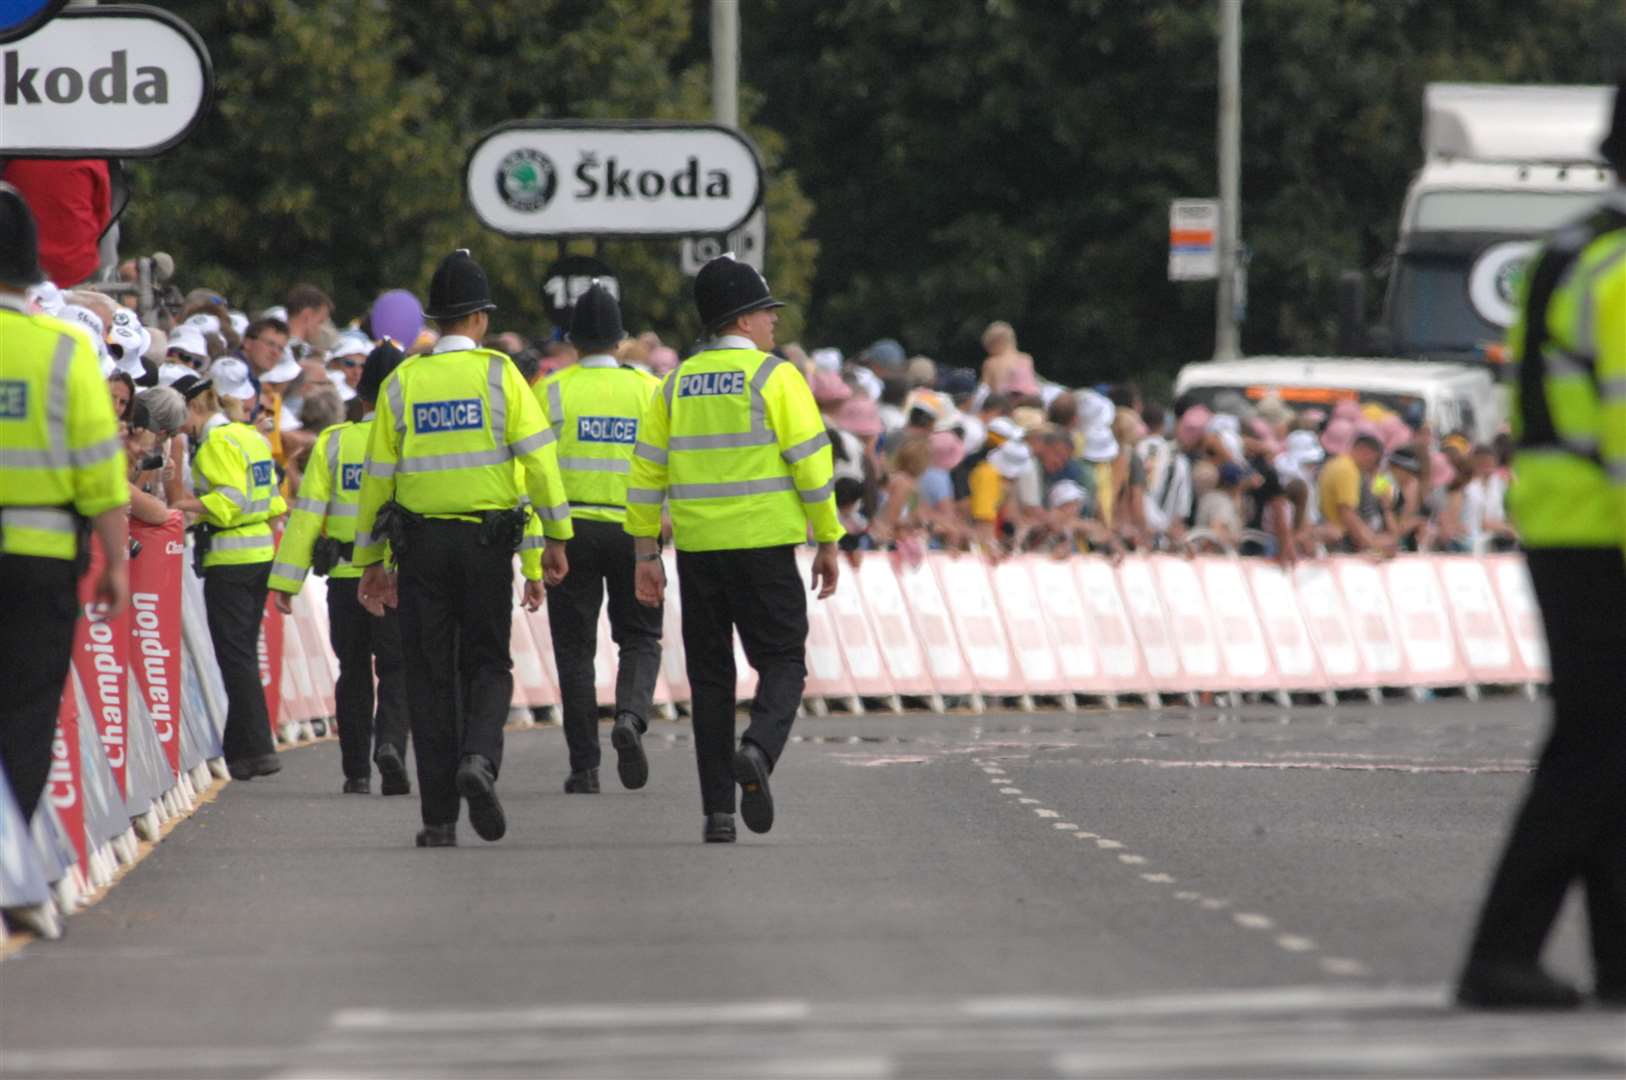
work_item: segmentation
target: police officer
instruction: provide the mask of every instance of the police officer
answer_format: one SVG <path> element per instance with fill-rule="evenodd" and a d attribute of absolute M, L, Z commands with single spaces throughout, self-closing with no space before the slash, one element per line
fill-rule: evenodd
<path fill-rule="evenodd" d="M 1597 211 L 1555 233 L 1525 276 L 1526 294 L 1521 316 L 1509 335 L 1512 354 L 1519 358 L 1513 426 L 1517 441 L 1511 497 L 1550 648 L 1553 725 L 1486 898 L 1457 992 L 1460 1003 L 1481 1007 L 1574 1007 L 1582 1001 L 1577 989 L 1548 975 L 1539 964 L 1540 953 L 1571 883 L 1584 885 L 1598 998 L 1607 1005 L 1626 1006 L 1626 186 L 1612 192 Z M 1626 175 L 1626 88 L 1624 81 L 1616 93 L 1612 129 L 1601 150 L 1621 178 Z"/>
<path fill-rule="evenodd" d="M 662 610 L 636 602 L 633 541 L 624 529 L 627 479 L 640 418 L 659 381 L 654 377 L 618 363 L 612 354 L 624 335 L 619 304 L 602 285 L 595 283 L 575 302 L 568 336 L 582 358 L 539 384 L 536 393 L 552 430 L 558 435 L 558 463 L 570 504 L 574 535 L 566 548 L 571 571 L 566 581 L 548 592 L 547 604 L 562 698 L 563 726 L 572 770 L 564 786 L 567 793 L 598 793 L 600 752 L 594 660 L 600 607 L 607 589 L 612 637 L 619 649 L 612 744 L 617 751 L 619 776 L 626 789 L 642 788 L 648 779 L 648 763 L 642 745 L 661 659 Z"/>
<path fill-rule="evenodd" d="M 811 531 L 818 544 L 811 581 L 821 600 L 834 592 L 838 575 L 837 542 L 843 535 L 834 503 L 830 442 L 811 391 L 796 367 L 771 353 L 779 303 L 755 268 L 724 255 L 704 265 L 695 281 L 696 306 L 713 343 L 669 373 L 644 413 L 629 483 L 626 529 L 636 540 L 636 581 L 639 600 L 652 606 L 662 598 L 666 579 L 659 554 L 662 503 L 669 500 L 679 577 L 683 629 L 707 842 L 734 841 L 735 782 L 740 785 L 740 811 L 749 829 L 766 833 L 775 819 L 768 778 L 784 748 L 804 690 L 807 613 L 794 553 Z M 734 630 L 760 678 L 749 725 L 736 751 Z"/>
<path fill-rule="evenodd" d="M 356 395 L 364 410 L 363 420 L 332 425 L 318 434 L 271 571 L 270 584 L 275 605 L 288 615 L 316 556 L 318 573 L 326 572 L 330 639 L 340 667 L 335 694 L 345 793 L 369 794 L 372 765 L 378 764 L 384 796 L 410 794 L 405 759 L 408 726 L 398 612 L 391 608 L 376 617 L 362 607 L 356 593 L 362 572 L 351 562 L 366 454 L 377 400 L 383 381 L 402 361 L 403 353 L 387 341 L 368 354 Z M 377 674 L 377 712 L 374 716 L 374 666 Z"/>
<path fill-rule="evenodd" d="M 502 758 L 503 728 L 512 698 L 511 630 L 513 559 L 526 516 L 519 503 L 527 494 L 548 541 L 541 559 L 550 585 L 563 580 L 568 567 L 564 543 L 572 536 L 569 508 L 557 467 L 555 441 L 529 388 L 505 354 L 479 347 L 495 307 L 485 273 L 465 248 L 443 258 L 430 283 L 428 313 L 442 334 L 433 354 L 408 358 L 384 383 L 368 447 L 352 562 L 364 568 L 358 596 L 371 611 L 399 603 L 408 696 L 424 828 L 417 836 L 418 846 L 455 846 L 460 794 L 468 800 L 470 821 L 478 835 L 491 842 L 505 835 L 506 819 L 495 786 Z M 400 568 L 397 582 L 380 566 L 388 537 Z M 542 584 L 532 581 L 525 587 L 525 604 L 533 611 L 542 603 Z M 388 533 L 378 517 L 388 504 Z"/>
<path fill-rule="evenodd" d="M 276 541 L 268 522 L 286 513 L 286 503 L 279 491 L 270 445 L 254 426 L 229 421 L 208 379 L 176 386 L 189 401 L 184 429 L 196 449 L 191 468 L 195 493 L 172 501 L 172 507 L 201 515 L 193 530 L 201 563 L 209 630 L 229 703 L 222 750 L 232 777 L 241 781 L 280 772 L 260 675 L 258 647 Z"/>
<path fill-rule="evenodd" d="M 4 671 L 4 690 L 0 694 L 0 764 L 25 819 L 31 817 L 47 782 L 59 704 L 70 664 L 78 607 L 78 557 L 85 553 L 84 523 L 95 532 L 107 557 L 95 584 L 96 600 L 116 616 L 128 599 L 128 494 L 125 459 L 111 398 L 102 379 L 97 349 L 82 330 L 48 316 L 30 314 L 24 290 L 45 280 L 38 261 L 38 231 L 29 207 L 14 186 L 0 182 L 0 671 Z"/>

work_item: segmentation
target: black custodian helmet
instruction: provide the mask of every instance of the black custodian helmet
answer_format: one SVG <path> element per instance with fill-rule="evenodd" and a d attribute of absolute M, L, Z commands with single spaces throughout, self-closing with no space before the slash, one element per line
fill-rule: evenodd
<path fill-rule="evenodd" d="M 1623 76 L 1617 86 L 1613 107 L 1612 123 L 1606 138 L 1600 146 L 1600 152 L 1616 171 L 1618 180 L 1626 184 L 1626 76 Z"/>
<path fill-rule="evenodd" d="M 567 339 L 574 343 L 593 343 L 618 342 L 624 337 L 624 328 L 619 304 L 607 289 L 595 279 L 592 285 L 577 299 L 572 312 Z"/>
<path fill-rule="evenodd" d="M 15 289 L 25 289 L 44 281 L 44 274 L 39 263 L 38 229 L 31 210 L 19 191 L 8 183 L 0 182 L 0 283 Z"/>
<path fill-rule="evenodd" d="M 432 276 L 429 288 L 426 316 L 439 321 L 453 320 L 472 314 L 496 309 L 486 274 L 467 249 L 460 248 L 443 259 Z"/>
<path fill-rule="evenodd" d="M 734 258 L 732 254 L 725 254 L 707 262 L 697 274 L 694 287 L 697 309 L 705 329 L 712 332 L 739 316 L 761 309 L 783 307 L 784 303 L 772 297 L 767 282 L 755 268 Z"/>

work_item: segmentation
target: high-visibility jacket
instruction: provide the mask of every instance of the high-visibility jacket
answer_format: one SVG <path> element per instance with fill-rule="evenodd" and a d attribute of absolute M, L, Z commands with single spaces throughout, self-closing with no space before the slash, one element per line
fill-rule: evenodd
<path fill-rule="evenodd" d="M 77 556 L 78 517 L 91 517 L 129 502 L 125 458 L 112 405 L 93 344 L 83 330 L 48 316 L 28 314 L 0 297 L 0 471 L 0 553 L 72 560 Z"/>
<path fill-rule="evenodd" d="M 1616 191 L 1598 213 L 1557 233 L 1524 275 L 1521 314 L 1509 332 L 1510 355 L 1518 358 L 1511 423 L 1516 444 L 1509 501 L 1522 541 L 1527 547 L 1626 547 L 1626 191 Z M 1544 341 L 1536 356 L 1526 355 L 1535 319 L 1541 319 Z M 1543 312 L 1534 311 L 1543 277 L 1553 284 Z"/>
<path fill-rule="evenodd" d="M 609 357 L 589 357 L 556 373 L 536 386 L 536 394 L 547 422 L 558 438 L 558 461 L 573 518 L 621 523 L 626 517 L 626 491 L 633 450 L 644 409 L 661 384 L 654 376 L 619 364 Z"/>
<path fill-rule="evenodd" d="M 287 525 L 278 544 L 269 584 L 272 589 L 297 595 L 310 570 L 313 546 L 322 535 L 341 543 L 353 542 L 360 499 L 362 477 L 372 421 L 342 422 L 324 429 L 315 440 L 297 494 L 291 505 Z M 358 579 L 362 572 L 347 559 L 340 558 L 327 575 L 333 579 Z"/>
<path fill-rule="evenodd" d="M 202 566 L 245 565 L 272 561 L 275 554 L 275 538 L 268 522 L 284 514 L 288 508 L 278 488 L 270 446 L 262 434 L 249 424 L 228 422 L 209 429 L 198 449 L 192 467 L 194 488 L 205 509 L 202 521 L 213 528 Z"/>
<path fill-rule="evenodd" d="M 546 425 L 531 389 L 506 355 L 492 350 L 467 348 L 408 358 L 385 381 L 370 437 L 356 529 L 354 564 L 360 568 L 380 562 L 384 554 L 384 537 L 372 534 L 378 509 L 392 498 L 409 511 L 433 518 L 476 519 L 481 511 L 514 509 L 527 495 L 547 538 L 565 540 L 572 536 L 568 502 L 558 470 L 554 434 Z"/>
<path fill-rule="evenodd" d="M 629 483 L 626 531 L 636 537 L 658 537 L 662 501 L 669 501 L 675 547 L 685 551 L 744 549 L 804 543 L 810 527 L 817 542 L 834 542 L 844 535 L 834 504 L 831 444 L 809 386 L 795 366 L 731 336 L 687 360 L 667 376 L 645 410 Z"/>

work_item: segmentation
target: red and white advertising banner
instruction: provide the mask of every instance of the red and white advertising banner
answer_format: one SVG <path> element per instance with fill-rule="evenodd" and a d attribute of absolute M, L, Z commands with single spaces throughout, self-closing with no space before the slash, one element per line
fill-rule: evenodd
<path fill-rule="evenodd" d="M 549 696 L 546 676 L 539 648 L 533 637 L 531 621 L 523 607 L 523 578 L 516 574 L 513 590 L 513 605 L 511 609 L 511 652 L 513 660 L 513 694 L 511 704 L 526 707 L 539 707 L 548 703 Z M 546 611 L 545 605 L 539 613 L 545 617 Z"/>
<path fill-rule="evenodd" d="M 919 641 L 924 651 L 932 680 L 941 694 L 966 695 L 975 692 L 977 688 L 965 655 L 961 650 L 943 591 L 930 564 L 938 558 L 934 555 L 913 564 L 905 564 L 895 556 L 890 557 Z"/>
<path fill-rule="evenodd" d="M 303 670 L 313 698 L 314 716 L 336 716 L 335 693 L 335 677 L 328 664 L 325 633 L 316 613 L 315 597 L 307 590 L 303 590 L 293 601 L 295 616 L 292 624 L 300 636 L 304 661 Z"/>
<path fill-rule="evenodd" d="M 1218 633 L 1197 567 L 1193 561 L 1166 555 L 1149 557 L 1161 591 L 1169 624 L 1189 690 L 1222 690 L 1232 688 L 1235 681 L 1227 673 Z"/>
<path fill-rule="evenodd" d="M 1161 587 L 1149 560 L 1144 557 L 1127 557 L 1117 567 L 1118 585 L 1144 659 L 1147 685 L 1137 689 L 1164 692 L 1183 692 L 1191 687 L 1190 681 L 1184 677 L 1181 666 L 1181 655 L 1171 632 L 1161 597 Z"/>
<path fill-rule="evenodd" d="M 855 689 L 847 669 L 832 610 L 828 602 L 822 602 L 809 598 L 807 605 L 807 614 L 809 630 L 806 646 L 807 680 L 804 692 L 805 697 L 825 699 L 849 698 L 855 695 Z"/>
<path fill-rule="evenodd" d="M 92 536 L 92 550 L 89 568 L 79 581 L 79 600 L 83 612 L 75 627 L 72 665 L 86 694 L 88 708 L 120 795 L 128 796 L 127 760 L 130 680 L 129 673 L 131 624 L 128 609 L 113 619 L 107 619 L 95 603 L 95 583 L 106 561 L 100 540 Z"/>
<path fill-rule="evenodd" d="M 87 841 L 84 779 L 79 727 L 80 722 L 73 683 L 74 675 L 70 672 L 59 706 L 58 722 L 52 743 L 50 769 L 42 798 L 49 801 L 74 846 L 80 867 L 89 867 L 89 853 Z"/>
<path fill-rule="evenodd" d="M 1435 567 L 1446 597 L 1461 653 L 1475 681 L 1481 683 L 1504 684 L 1528 681 L 1533 677 L 1521 662 L 1503 616 L 1486 565 L 1477 558 L 1443 557 L 1435 560 Z"/>
<path fill-rule="evenodd" d="M 1431 559 L 1426 556 L 1402 556 L 1382 565 L 1386 591 L 1395 619 L 1395 623 L 1410 674 L 1409 685 L 1460 686 L 1470 681 L 1468 669 L 1457 649 L 1445 597 Z"/>
<path fill-rule="evenodd" d="M 1343 557 L 1332 560 L 1359 651 L 1371 686 L 1404 686 L 1412 684 L 1407 671 L 1399 634 L 1385 592 L 1387 584 L 1377 564 L 1361 557 Z"/>
<path fill-rule="evenodd" d="M 313 574 L 308 576 L 301 591 L 301 595 L 308 597 L 308 611 L 318 630 L 319 648 L 315 653 L 325 664 L 328 682 L 335 684 L 339 673 L 338 660 L 331 644 L 331 629 L 328 605 L 328 578 Z"/>
<path fill-rule="evenodd" d="M 130 563 L 131 600 L 132 670 L 172 774 L 179 776 L 181 769 L 182 630 L 182 581 L 185 553 L 183 517 L 174 511 L 163 525 L 147 525 L 131 519 L 131 536 L 142 544 L 141 554 Z"/>
<path fill-rule="evenodd" d="M 1202 584 L 1227 676 L 1226 690 L 1257 690 L 1280 689 L 1283 681 L 1275 669 L 1270 649 L 1241 560 L 1230 558 L 1204 558 L 1196 561 L 1195 567 Z"/>
<path fill-rule="evenodd" d="M 686 702 L 690 700 L 690 688 L 686 668 L 686 658 L 681 629 L 681 604 L 674 551 L 668 549 L 663 555 L 667 584 L 664 598 L 662 666 L 673 701 Z"/>
<path fill-rule="evenodd" d="M 283 645 L 281 685 L 284 711 L 289 719 L 303 723 L 321 715 L 320 705 L 312 685 L 306 653 L 305 639 L 299 628 L 299 615 L 295 615 L 281 618 Z M 300 602 L 296 597 L 294 610 L 299 611 Z"/>
<path fill-rule="evenodd" d="M 1067 561 L 1041 557 L 1023 560 L 1031 575 L 1038 602 L 1038 609 L 1054 651 L 1061 681 L 1067 691 L 1090 694 L 1103 692 L 1103 680 L 1092 643 L 1086 612 L 1079 594 L 1079 588 Z"/>
<path fill-rule="evenodd" d="M 1007 638 L 990 582 L 989 568 L 982 559 L 973 555 L 955 557 L 938 555 L 928 559 L 937 575 L 943 596 L 953 598 L 950 614 L 977 689 L 985 695 L 1018 695 L 1027 692 Z"/>
<path fill-rule="evenodd" d="M 856 569 L 844 565 L 842 575 L 851 576 L 867 610 L 895 692 L 901 695 L 928 696 L 936 691 L 927 662 L 925 651 L 915 631 L 901 584 L 889 558 L 883 553 L 874 552 L 863 555 Z"/>
<path fill-rule="evenodd" d="M 822 606 L 827 609 L 841 647 L 847 670 L 857 694 L 868 697 L 888 697 L 894 693 L 894 686 L 883 660 L 881 648 L 862 599 L 856 573 L 850 564 L 843 563 L 839 573 L 836 593 L 822 602 L 810 595 L 809 608 Z M 804 579 L 811 574 L 811 558 L 810 554 L 804 567 Z"/>
<path fill-rule="evenodd" d="M 1293 581 L 1301 613 L 1315 649 L 1317 658 L 1331 688 L 1338 689 L 1364 688 L 1371 685 L 1337 579 L 1330 564 L 1322 562 L 1300 562 L 1294 570 Z"/>
<path fill-rule="evenodd" d="M 1046 624 L 1042 603 L 1034 581 L 1032 565 L 1037 557 L 1019 557 L 1003 561 L 990 570 L 991 583 L 1022 678 L 1025 693 L 1042 695 L 1057 695 L 1069 692 L 1074 688 L 1065 677 Z"/>
<path fill-rule="evenodd" d="M 258 653 L 261 686 L 266 698 L 267 710 L 273 735 L 279 734 L 284 707 L 285 688 L 292 694 L 292 675 L 284 672 L 286 655 L 289 649 L 285 639 L 284 616 L 274 606 L 268 596 L 260 630 Z M 298 704 L 290 699 L 287 703 L 288 720 L 295 721 L 305 718 L 297 715 Z"/>
<path fill-rule="evenodd" d="M 1139 692 L 1145 690 L 1150 679 L 1130 614 L 1122 597 L 1115 568 L 1104 559 L 1069 559 L 1089 629 L 1089 641 L 1099 662 L 1104 689 L 1108 692 Z"/>
<path fill-rule="evenodd" d="M 1301 613 L 1293 582 L 1277 564 L 1260 559 L 1247 562 L 1248 582 L 1255 600 L 1254 607 L 1273 656 L 1279 689 L 1290 691 L 1319 691 L 1327 689 L 1328 683 L 1322 672 L 1308 628 Z"/>
<path fill-rule="evenodd" d="M 557 705 L 560 701 L 558 686 L 556 661 L 553 653 L 551 629 L 545 604 L 535 612 L 527 612 L 516 604 L 515 613 L 524 622 L 532 644 L 530 655 L 534 656 L 543 675 L 540 691 L 541 702 L 533 700 L 529 703 L 534 707 Z M 532 693 L 537 692 L 537 685 L 533 679 L 529 688 Z"/>
<path fill-rule="evenodd" d="M 1515 555 L 1493 555 L 1482 559 L 1490 573 L 1509 630 L 1521 661 L 1533 680 L 1544 682 L 1550 678 L 1549 658 L 1543 625 L 1526 564 L 1523 558 Z"/>

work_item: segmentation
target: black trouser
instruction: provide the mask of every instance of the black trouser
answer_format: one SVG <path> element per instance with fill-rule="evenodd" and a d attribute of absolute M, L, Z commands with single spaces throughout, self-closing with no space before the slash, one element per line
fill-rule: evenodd
<path fill-rule="evenodd" d="M 732 766 L 735 733 L 736 677 L 732 633 L 737 628 L 747 659 L 760 677 L 745 738 L 764 750 L 771 764 L 777 761 L 786 744 L 802 698 L 806 676 L 805 648 L 808 629 L 805 588 L 800 578 L 794 546 L 702 552 L 677 552 L 682 628 L 692 700 L 691 709 L 704 813 L 735 812 L 736 794 Z"/>
<path fill-rule="evenodd" d="M 1528 560 L 1550 648 L 1553 726 L 1488 893 L 1470 950 L 1469 963 L 1535 964 L 1571 883 L 1584 884 L 1597 982 L 1617 994 L 1626 992 L 1626 563 L 1619 549 L 1531 549 Z"/>
<path fill-rule="evenodd" d="M 645 730 L 661 660 L 662 608 L 650 608 L 637 602 L 634 585 L 634 541 L 620 523 L 575 519 L 574 538 L 567 542 L 568 574 L 562 583 L 547 590 L 548 614 L 562 700 L 563 727 L 572 771 L 599 767 L 601 756 L 598 723 L 595 662 L 600 608 L 607 588 L 611 633 L 618 650 L 615 710 L 635 717 L 640 730 Z"/>
<path fill-rule="evenodd" d="M 204 587 L 208 626 L 228 700 L 227 720 L 222 740 L 224 757 L 229 762 L 276 753 L 261 676 L 259 656 L 259 639 L 265 610 L 271 562 L 215 566 L 204 569 Z"/>
<path fill-rule="evenodd" d="M 479 754 L 500 770 L 504 729 L 513 696 L 511 644 L 514 575 L 512 550 L 480 544 L 481 525 L 462 521 L 431 519 L 410 528 L 407 550 L 400 556 L 399 609 L 406 687 L 424 824 L 456 823 L 460 811 L 454 776 L 462 755 Z"/>
<path fill-rule="evenodd" d="M 398 613 L 387 608 L 384 617 L 372 616 L 357 600 L 358 578 L 329 578 L 327 593 L 331 643 L 340 664 L 335 687 L 335 706 L 344 775 L 348 779 L 370 779 L 372 755 L 376 746 L 391 745 L 405 758 L 408 724 L 403 682 L 401 638 Z M 374 674 L 375 662 L 377 677 L 377 708 L 375 716 Z"/>
<path fill-rule="evenodd" d="M 69 560 L 17 555 L 0 555 L 0 671 L 4 671 L 4 690 L 0 694 L 0 762 L 24 818 L 31 818 L 47 783 L 60 704 L 71 661 L 74 633 L 79 611 L 75 565 Z"/>

